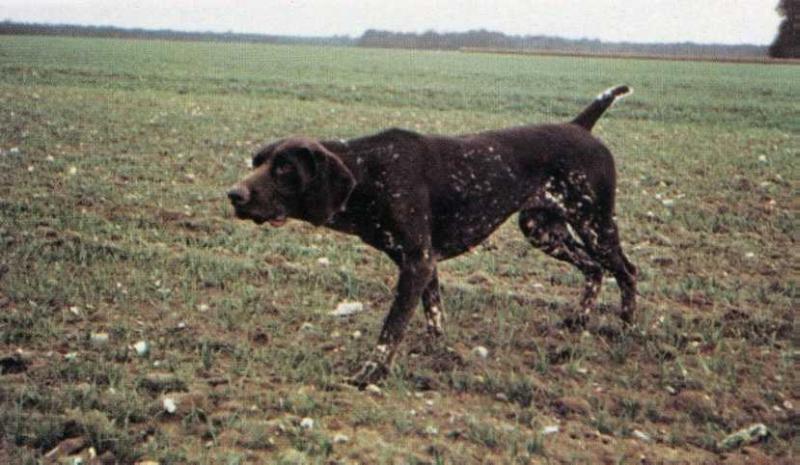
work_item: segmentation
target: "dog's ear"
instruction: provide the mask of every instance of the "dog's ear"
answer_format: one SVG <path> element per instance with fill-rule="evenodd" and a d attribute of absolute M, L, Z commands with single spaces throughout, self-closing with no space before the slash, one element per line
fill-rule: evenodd
<path fill-rule="evenodd" d="M 307 221 L 316 226 L 321 225 L 329 221 L 334 214 L 343 210 L 356 183 L 354 176 L 337 155 L 331 152 L 320 145 L 314 144 L 298 157 L 305 168 L 311 174 L 308 182 L 303 187 L 303 195 L 302 202 Z"/>

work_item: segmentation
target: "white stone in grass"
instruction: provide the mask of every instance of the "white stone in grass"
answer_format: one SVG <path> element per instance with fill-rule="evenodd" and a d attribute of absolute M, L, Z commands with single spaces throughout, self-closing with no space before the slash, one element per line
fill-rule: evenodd
<path fill-rule="evenodd" d="M 383 394 L 382 390 L 377 385 L 373 384 L 368 384 L 365 389 L 368 393 L 374 396 L 382 396 Z"/>
<path fill-rule="evenodd" d="M 639 430 L 633 430 L 632 433 L 633 436 L 641 440 L 647 442 L 649 442 L 653 439 L 648 434 Z"/>
<path fill-rule="evenodd" d="M 742 446 L 763 440 L 772 434 L 769 430 L 763 423 L 758 423 L 737 431 L 722 439 L 717 445 L 718 449 L 725 451 L 733 450 Z"/>
<path fill-rule="evenodd" d="M 144 357 L 149 355 L 150 350 L 150 346 L 148 342 L 141 339 L 132 346 L 134 350 L 139 357 Z"/>
<path fill-rule="evenodd" d="M 322 257 L 318 259 L 317 262 L 318 265 L 327 267 L 328 266 L 331 264 L 330 260 L 326 257 Z"/>
<path fill-rule="evenodd" d="M 472 352 L 473 354 L 483 359 L 487 358 L 489 354 L 489 352 L 487 348 L 483 346 L 478 346 L 474 348 L 473 347 Z"/>
<path fill-rule="evenodd" d="M 300 427 L 305 430 L 309 430 L 313 429 L 314 425 L 314 420 L 308 417 L 306 417 L 302 419 L 300 423 Z"/>
<path fill-rule="evenodd" d="M 560 427 L 557 425 L 553 425 L 549 426 L 545 426 L 541 431 L 541 435 L 549 435 L 557 433 L 560 431 Z"/>
<path fill-rule="evenodd" d="M 90 333 L 90 340 L 93 346 L 104 346 L 109 342 L 110 338 L 109 334 L 105 332 L 99 332 L 95 333 Z"/>
<path fill-rule="evenodd" d="M 361 331 L 357 330 L 353 332 L 351 336 L 354 340 L 357 340 L 361 338 L 362 336 L 362 335 Z"/>
<path fill-rule="evenodd" d="M 19 155 L 20 153 L 20 149 L 17 147 L 13 147 L 8 150 L 8 154 L 11 155 Z"/>
<path fill-rule="evenodd" d="M 761 155 L 758 157 L 758 161 L 761 163 L 766 163 L 767 161 L 767 157 L 765 155 Z"/>
<path fill-rule="evenodd" d="M 176 413 L 177 409 L 177 405 L 174 399 L 173 399 L 169 397 L 165 397 L 162 402 L 163 407 L 166 412 L 170 414 Z"/>
<path fill-rule="evenodd" d="M 346 435 L 339 433 L 340 434 L 336 434 L 333 438 L 333 443 L 336 444 L 343 444 L 349 442 L 349 437 Z"/>
<path fill-rule="evenodd" d="M 73 166 L 71 166 L 68 170 L 68 174 L 72 176 L 73 175 L 77 174 L 77 167 Z"/>
<path fill-rule="evenodd" d="M 745 255 L 746 260 L 747 259 L 751 259 L 755 258 L 755 253 L 751 252 L 747 252 Z"/>
<path fill-rule="evenodd" d="M 663 199 L 662 201 L 662 205 L 669 208 L 674 206 L 675 204 L 675 200 L 673 199 Z"/>
<path fill-rule="evenodd" d="M 360 302 L 340 302 L 334 310 L 330 312 L 330 315 L 335 316 L 348 316 L 357 313 L 362 312 L 364 308 L 363 304 Z"/>

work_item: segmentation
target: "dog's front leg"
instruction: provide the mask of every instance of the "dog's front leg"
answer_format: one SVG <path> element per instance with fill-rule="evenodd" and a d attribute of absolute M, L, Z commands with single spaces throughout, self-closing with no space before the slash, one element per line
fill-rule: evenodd
<path fill-rule="evenodd" d="M 362 388 L 383 378 L 388 374 L 409 322 L 424 290 L 427 286 L 434 274 L 435 262 L 428 251 L 407 255 L 400 265 L 400 273 L 394 302 L 389 313 L 384 322 L 382 330 L 372 356 L 354 378 L 354 384 Z"/>

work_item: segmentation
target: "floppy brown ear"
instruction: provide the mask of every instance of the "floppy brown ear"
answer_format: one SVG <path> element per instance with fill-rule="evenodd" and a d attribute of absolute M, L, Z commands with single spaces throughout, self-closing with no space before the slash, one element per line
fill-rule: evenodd
<path fill-rule="evenodd" d="M 314 159 L 315 173 L 314 178 L 308 183 L 303 196 L 303 204 L 306 220 L 316 226 L 321 225 L 329 221 L 334 214 L 344 209 L 351 193 L 355 186 L 356 182 L 352 173 L 344 164 L 338 156 L 322 147 L 314 147 L 309 151 Z"/>

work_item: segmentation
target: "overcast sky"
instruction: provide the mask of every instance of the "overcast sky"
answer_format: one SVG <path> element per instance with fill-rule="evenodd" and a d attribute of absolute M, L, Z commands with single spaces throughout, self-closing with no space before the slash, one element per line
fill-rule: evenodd
<path fill-rule="evenodd" d="M 769 44 L 775 36 L 780 19 L 774 9 L 776 0 L 425 0 L 63 0 L 0 0 L 0 18 L 17 21 L 121 26 L 125 27 L 162 28 L 193 31 L 226 31 L 305 36 L 344 35 L 356 36 L 370 28 L 412 32 L 421 32 L 431 29 L 442 32 L 483 28 L 513 34 L 554 35 L 572 38 L 596 38 L 608 41 L 659 42 L 692 41 L 702 43 L 738 43 Z"/>

